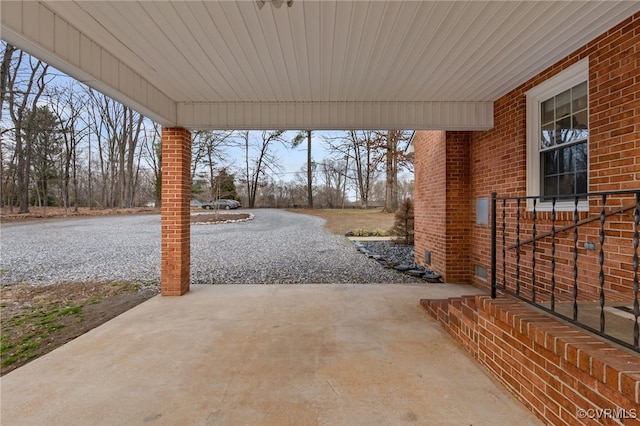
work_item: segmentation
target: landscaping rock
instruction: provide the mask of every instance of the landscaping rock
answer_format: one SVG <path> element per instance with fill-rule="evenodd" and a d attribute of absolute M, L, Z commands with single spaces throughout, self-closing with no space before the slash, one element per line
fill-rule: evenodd
<path fill-rule="evenodd" d="M 358 250 L 369 258 L 375 259 L 378 263 L 386 268 L 395 270 L 409 276 L 422 279 L 431 283 L 442 283 L 440 275 L 414 262 L 414 249 L 412 245 L 398 244 L 388 241 L 365 241 L 363 242 L 357 241 L 353 244 Z"/>
<path fill-rule="evenodd" d="M 402 263 L 404 264 L 395 265 L 394 269 L 399 271 L 401 272 L 405 272 L 412 269 L 410 265 Z"/>
<path fill-rule="evenodd" d="M 442 276 L 438 274 L 431 271 L 427 271 L 423 276 L 423 280 L 424 279 L 429 282 L 442 282 L 441 280 Z"/>

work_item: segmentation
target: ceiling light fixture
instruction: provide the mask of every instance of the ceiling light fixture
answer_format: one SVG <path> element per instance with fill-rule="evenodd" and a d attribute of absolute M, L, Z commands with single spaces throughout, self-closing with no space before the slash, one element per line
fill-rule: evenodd
<path fill-rule="evenodd" d="M 256 0 L 259 9 L 262 9 L 267 2 L 271 3 L 273 7 L 278 8 L 279 8 L 283 5 L 282 4 L 286 3 L 289 8 L 293 5 L 293 0 Z"/>

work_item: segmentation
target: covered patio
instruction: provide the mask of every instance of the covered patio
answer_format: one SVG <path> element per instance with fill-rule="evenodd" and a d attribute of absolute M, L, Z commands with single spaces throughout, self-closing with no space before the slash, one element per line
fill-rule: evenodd
<path fill-rule="evenodd" d="M 467 236 L 474 216 L 459 207 L 473 204 L 471 176 L 481 176 L 492 162 L 470 161 L 470 150 L 515 166 L 518 162 L 500 138 L 494 150 L 470 138 L 496 132 L 510 142 L 526 123 L 513 112 L 525 110 L 525 93 L 500 101 L 526 83 L 537 85 L 571 61 L 576 50 L 602 67 L 606 58 L 637 60 L 638 1 L 314 1 L 77 1 L 2 1 L 2 38 L 162 124 L 162 295 L 182 298 L 158 297 L 2 379 L 2 420 L 8 423 L 111 424 L 134 423 L 191 424 L 533 424 L 537 420 L 489 377 L 419 306 L 419 300 L 465 348 L 477 349 L 473 356 L 540 419 L 561 425 L 604 420 L 584 417 L 587 408 L 623 408 L 627 414 L 639 403 L 638 359 L 507 299 L 491 300 L 477 287 L 449 284 L 434 286 L 265 286 L 227 287 L 190 285 L 190 227 L 189 222 L 191 131 L 198 129 L 407 129 L 435 131 L 447 161 L 427 150 L 429 143 L 416 143 L 416 182 L 424 189 L 437 188 L 454 208 L 430 218 L 425 212 L 430 199 L 423 196 L 422 223 L 459 225 L 463 238 L 449 232 L 438 250 L 448 256 L 466 252 L 455 244 Z M 625 89 L 609 73 L 602 78 L 615 97 Z M 475 265 L 465 256 L 451 261 L 468 275 Z M 418 179 L 419 170 L 442 170 L 440 180 Z M 628 112 L 629 133 L 637 132 L 637 107 Z M 637 66 L 630 61 L 625 78 L 637 86 Z M 430 263 L 431 253 L 416 245 L 416 260 Z M 484 180 L 520 185 L 512 175 Z M 487 210 L 474 226 L 486 234 Z M 630 24 L 608 37 L 606 32 L 626 21 Z M 599 45 L 584 48 L 600 36 L 610 53 Z M 477 278 L 486 281 L 487 269 L 475 268 Z M 489 246 L 489 238 L 478 239 L 481 250 Z"/>
<path fill-rule="evenodd" d="M 146 424 L 171 425 L 349 425 L 360 424 L 497 425 L 535 425 L 539 421 L 494 381 L 490 379 L 438 324 L 428 320 L 428 314 L 417 304 L 420 297 L 445 298 L 479 291 L 468 286 L 424 285 L 311 285 L 192 285 L 192 291 L 181 298 L 156 297 L 58 349 L 2 377 L 1 423 L 9 425 L 123 425 Z"/>

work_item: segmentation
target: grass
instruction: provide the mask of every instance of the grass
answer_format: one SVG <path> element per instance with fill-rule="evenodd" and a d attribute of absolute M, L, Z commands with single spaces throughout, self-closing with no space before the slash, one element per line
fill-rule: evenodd
<path fill-rule="evenodd" d="M 358 236 L 373 235 L 380 236 L 388 235 L 388 230 L 393 226 L 395 217 L 393 213 L 387 213 L 379 209 L 292 209 L 291 212 L 305 214 L 320 217 L 326 220 L 325 227 L 333 233 L 343 235 L 347 232 L 351 231 Z"/>
<path fill-rule="evenodd" d="M 34 350 L 38 348 L 50 334 L 60 329 L 66 327 L 58 322 L 61 317 L 75 316 L 78 322 L 83 321 L 82 310 L 83 305 L 75 305 L 60 309 L 56 307 L 48 309 L 39 309 L 32 312 L 19 315 L 10 319 L 3 328 L 2 344 L 0 350 L 1 365 L 6 366 L 10 365 L 20 360 L 29 359 L 35 356 Z M 22 327 L 25 326 L 38 333 L 32 333 L 21 336 L 15 336 L 19 341 L 9 341 L 12 329 L 15 327 Z"/>
<path fill-rule="evenodd" d="M 68 282 L 43 286 L 39 285 L 21 284 L 0 286 L 0 306 L 2 310 L 0 317 L 0 375 L 4 375 L 33 359 L 45 354 L 142 301 L 138 294 L 138 289 L 145 286 L 155 287 L 154 282 Z M 130 299 L 124 295 L 132 295 Z"/>

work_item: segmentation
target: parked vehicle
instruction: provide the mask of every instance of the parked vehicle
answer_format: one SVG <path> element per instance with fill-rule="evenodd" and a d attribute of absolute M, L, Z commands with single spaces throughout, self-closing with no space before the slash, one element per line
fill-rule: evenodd
<path fill-rule="evenodd" d="M 234 209 L 240 207 L 240 203 L 234 200 L 224 199 L 220 199 L 218 200 L 214 200 L 202 203 L 201 207 L 204 209 L 223 209 L 227 210 Z"/>

